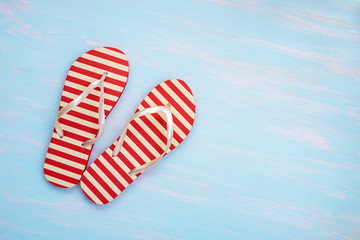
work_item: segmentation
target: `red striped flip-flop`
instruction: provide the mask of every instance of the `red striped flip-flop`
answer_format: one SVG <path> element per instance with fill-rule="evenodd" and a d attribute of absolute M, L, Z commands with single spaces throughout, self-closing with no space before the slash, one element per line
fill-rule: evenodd
<path fill-rule="evenodd" d="M 107 204 L 115 198 L 145 170 L 150 167 L 155 163 L 163 156 L 168 153 L 180 144 L 189 133 L 193 125 L 195 116 L 195 105 L 194 98 L 190 89 L 184 81 L 177 79 L 165 81 L 154 88 L 146 97 L 142 102 L 119 138 L 96 160 L 90 165 L 84 173 L 81 179 L 81 188 L 88 198 L 97 204 Z"/>
<path fill-rule="evenodd" d="M 44 165 L 44 173 L 47 180 L 54 185 L 59 187 L 66 188 L 72 187 L 78 183 L 87 165 L 93 144 L 101 135 L 104 129 L 104 121 L 120 97 L 126 85 L 129 72 L 129 65 L 126 55 L 121 51 L 115 48 L 107 47 L 101 47 L 89 51 L 80 56 L 73 64 L 70 69 L 66 78 L 61 99 L 59 110 L 51 140 L 48 149 Z"/>

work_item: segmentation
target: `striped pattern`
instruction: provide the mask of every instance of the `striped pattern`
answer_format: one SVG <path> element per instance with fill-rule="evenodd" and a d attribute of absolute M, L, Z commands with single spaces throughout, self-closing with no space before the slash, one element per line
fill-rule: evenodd
<path fill-rule="evenodd" d="M 81 188 L 88 198 L 97 204 L 107 204 L 115 198 L 130 184 L 140 175 L 127 175 L 131 170 L 152 160 L 161 155 L 166 146 L 167 138 L 166 119 L 164 113 L 156 113 L 149 115 L 143 116 L 132 121 L 129 125 L 122 148 L 117 156 L 112 157 L 112 153 L 118 140 L 111 145 L 104 153 L 87 168 L 81 180 Z M 163 106 L 169 103 L 172 105 L 170 109 L 173 115 L 174 127 L 174 136 L 169 152 L 179 145 L 189 133 L 193 125 L 195 116 L 195 105 L 194 98 L 190 89 L 183 80 L 176 79 L 172 80 L 168 80 L 160 84 L 149 93 L 137 109 L 137 112 L 146 108 L 157 106 Z"/>
<path fill-rule="evenodd" d="M 58 187 L 67 188 L 74 186 L 79 182 L 83 172 L 87 165 L 92 148 L 92 146 L 86 147 L 81 146 L 81 143 L 96 136 L 98 132 L 98 109 L 100 97 L 100 89 L 96 87 L 88 96 L 85 100 L 59 120 L 64 132 L 64 136 L 61 140 L 54 129 L 44 164 L 44 173 L 47 180 Z M 105 112 L 106 118 L 120 97 L 123 91 L 127 81 L 129 70 L 129 66 L 127 58 L 123 52 L 117 49 L 108 47 L 104 47 L 91 50 L 80 56 L 72 65 L 68 73 L 64 86 L 59 110 L 81 94 L 87 88 L 91 82 L 100 79 L 104 72 L 108 73 L 104 83 L 104 94 Z"/>

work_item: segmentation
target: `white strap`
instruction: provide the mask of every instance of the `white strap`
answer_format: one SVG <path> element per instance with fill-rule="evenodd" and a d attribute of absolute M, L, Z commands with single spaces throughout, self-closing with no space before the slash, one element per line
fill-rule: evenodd
<path fill-rule="evenodd" d="M 122 133 L 120 137 L 118 142 L 114 148 L 112 156 L 114 157 L 119 154 L 121 147 L 123 144 L 128 127 L 131 121 L 139 117 L 150 114 L 162 112 L 164 113 L 166 117 L 167 127 L 167 144 L 165 149 L 163 153 L 158 157 L 154 160 L 138 167 L 132 170 L 127 174 L 132 175 L 144 172 L 146 170 L 151 167 L 155 164 L 166 154 L 169 149 L 170 148 L 173 136 L 173 121 L 172 114 L 170 110 L 171 105 L 169 103 L 165 106 L 160 106 L 147 108 L 138 112 L 132 116 L 132 117 L 127 124 Z"/>
<path fill-rule="evenodd" d="M 97 137 L 88 140 L 82 143 L 82 146 L 86 146 L 90 145 L 94 143 L 101 137 L 104 132 L 105 128 L 105 119 L 104 96 L 104 88 L 103 84 L 105 79 L 107 76 L 107 72 L 104 72 L 101 78 L 101 79 L 95 81 L 90 84 L 84 92 L 83 92 L 76 98 L 65 106 L 58 112 L 57 117 L 55 123 L 55 129 L 60 138 L 64 137 L 64 134 L 61 126 L 58 120 L 60 118 L 74 108 L 84 100 L 94 88 L 99 87 L 101 91 L 100 95 L 99 110 L 99 131 Z"/>

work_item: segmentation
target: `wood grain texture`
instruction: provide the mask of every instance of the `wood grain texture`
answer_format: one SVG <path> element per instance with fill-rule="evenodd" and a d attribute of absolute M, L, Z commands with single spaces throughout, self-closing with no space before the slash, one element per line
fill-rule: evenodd
<path fill-rule="evenodd" d="M 349 0 L 305 1 L 250 0 L 242 1 L 220 0 L 176 1 L 46 1 L 28 0 L 14 1 L 0 0 L 0 238 L 7 239 L 284 239 L 328 239 L 353 240 L 360 239 L 360 36 L 360 5 L 358 1 Z M 96 159 L 120 134 L 125 124 L 148 91 L 164 80 L 178 78 L 185 80 L 192 90 L 196 100 L 197 114 L 194 126 L 186 141 L 144 174 L 115 201 L 105 206 L 96 206 L 84 196 L 79 186 L 69 189 L 59 189 L 46 182 L 42 173 L 43 162 L 51 135 L 65 78 L 71 63 L 84 52 L 99 46 L 111 46 L 121 49 L 129 58 L 130 74 L 126 90 L 107 119 L 107 128 L 101 140 L 95 146 L 89 162 Z"/>

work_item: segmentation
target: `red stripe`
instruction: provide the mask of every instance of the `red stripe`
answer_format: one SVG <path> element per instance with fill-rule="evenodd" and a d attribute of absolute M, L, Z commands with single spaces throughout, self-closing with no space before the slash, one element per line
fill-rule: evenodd
<path fill-rule="evenodd" d="M 178 82 L 192 95 L 193 95 L 191 90 L 187 84 L 182 80 L 181 79 L 177 79 Z M 168 81 L 170 81 L 169 79 Z"/>
<path fill-rule="evenodd" d="M 151 160 L 156 158 L 143 144 L 131 131 L 132 130 L 127 129 L 126 136 L 128 136 L 139 149 Z"/>
<path fill-rule="evenodd" d="M 161 125 L 166 129 L 166 121 L 157 113 L 151 115 L 155 116 L 154 117 L 158 122 Z M 160 133 L 163 139 L 161 140 L 163 141 L 165 145 L 167 141 L 166 136 L 163 135 L 149 120 L 149 122 L 153 127 L 151 128 L 154 132 L 157 131 Z M 183 141 L 183 139 L 174 129 L 173 134 L 173 138 L 179 143 Z M 151 107 L 145 100 L 141 103 L 142 106 L 146 108 Z M 173 119 L 175 125 L 176 123 L 176 119 L 173 115 Z M 147 116 L 144 116 L 144 120 L 146 117 Z M 157 135 L 159 136 L 158 133 Z M 160 105 L 162 105 L 161 103 Z"/>
<path fill-rule="evenodd" d="M 116 156 L 130 169 L 136 168 L 135 167 L 120 151 L 119 154 Z M 113 144 L 108 148 L 112 149 L 110 150 L 113 151 L 115 147 L 115 145 Z"/>
<path fill-rule="evenodd" d="M 80 179 L 75 179 L 71 177 L 67 176 L 64 175 L 53 171 L 48 169 L 44 168 L 44 174 L 49 176 L 54 177 L 58 179 L 62 180 L 69 183 L 76 184 L 78 183 Z"/>
<path fill-rule="evenodd" d="M 83 171 L 83 170 L 73 167 L 57 161 L 53 160 L 49 158 L 46 158 L 47 161 L 46 162 L 47 164 L 60 168 L 71 172 L 74 173 L 81 175 L 82 175 Z"/>
<path fill-rule="evenodd" d="M 94 61 L 81 57 L 79 57 L 76 61 L 87 65 L 90 66 L 101 69 L 102 70 L 108 71 L 112 73 L 114 73 L 121 76 L 128 77 L 128 72 L 120 69 L 109 66 L 110 65 L 103 64 L 99 62 Z"/>
<path fill-rule="evenodd" d="M 159 113 L 155 113 L 151 114 L 158 122 L 162 127 L 166 129 L 167 128 L 167 124 L 165 120 L 163 119 Z M 144 100 L 143 101 L 141 104 L 144 108 L 148 108 L 153 107 Z M 140 118 L 140 119 L 145 118 L 148 116 L 143 116 L 141 117 Z M 160 104 L 160 106 L 165 106 L 162 104 Z"/>
<path fill-rule="evenodd" d="M 121 50 L 116 48 L 110 47 L 104 47 L 104 48 L 115 51 L 117 52 L 125 55 Z"/>
<path fill-rule="evenodd" d="M 70 87 L 65 84 L 63 90 L 64 91 L 77 95 L 79 95 L 83 93 L 83 91 Z M 100 97 L 96 95 L 90 93 L 85 99 L 88 99 L 96 101 L 96 102 L 100 102 Z M 116 102 L 109 99 L 106 99 L 104 96 L 104 103 L 108 105 L 113 106 L 117 103 Z"/>
<path fill-rule="evenodd" d="M 88 87 L 90 83 L 89 82 L 72 76 L 68 75 L 66 79 L 66 80 L 80 85 L 86 87 Z M 118 91 L 111 88 L 105 87 L 104 88 L 104 93 L 112 95 L 116 97 L 122 96 L 121 95 L 123 90 L 122 88 L 122 91 Z M 110 82 L 108 76 L 105 81 L 106 82 Z M 115 80 L 119 83 L 124 83 L 117 80 Z M 123 84 L 124 86 L 119 86 L 124 88 L 125 87 L 125 84 Z M 116 84 L 114 85 L 118 85 L 120 84 Z"/>
<path fill-rule="evenodd" d="M 170 104 L 184 117 L 187 122 L 191 125 L 193 124 L 194 120 L 178 103 L 177 101 L 173 99 L 171 95 L 163 89 L 161 85 L 160 85 L 155 88 L 158 90 L 158 91 L 165 99 L 170 100 Z"/>
<path fill-rule="evenodd" d="M 165 135 L 160 132 L 160 130 L 145 116 L 139 118 L 158 136 L 165 145 L 167 143 L 167 139 Z M 166 123 L 160 115 L 156 113 L 157 114 L 152 114 L 156 121 L 165 128 L 166 128 Z M 182 141 L 183 139 L 177 134 L 175 130 L 173 132 L 173 138 L 178 141 Z M 141 105 L 146 108 L 150 107 L 150 105 L 144 100 Z"/>
<path fill-rule="evenodd" d="M 96 112 L 97 114 L 98 110 L 98 107 L 96 106 L 91 105 L 83 102 L 82 102 L 76 107 L 80 107 L 90 111 Z M 70 103 L 73 99 L 67 97 L 63 95 L 61 99 L 61 101 L 65 102 L 66 103 Z M 63 107 L 60 106 L 60 111 Z"/>
<path fill-rule="evenodd" d="M 148 133 L 139 125 L 138 124 L 136 121 L 132 121 L 131 125 L 139 132 L 153 148 L 160 154 L 164 151 L 163 150 L 154 139 L 150 137 Z"/>
<path fill-rule="evenodd" d="M 72 65 L 70 68 L 70 71 L 76 72 L 96 79 L 100 79 L 102 76 L 102 74 L 99 74 L 76 66 Z M 114 84 L 118 86 L 125 87 L 127 81 L 124 81 L 109 77 L 108 75 L 106 78 L 106 82 L 108 82 Z"/>
<path fill-rule="evenodd" d="M 119 152 L 119 154 L 117 156 L 130 170 L 135 168 L 135 167 L 131 162 L 123 153 Z"/>
<path fill-rule="evenodd" d="M 64 129 L 64 136 L 65 136 L 72 139 L 82 142 L 87 141 L 85 140 L 89 140 L 89 138 L 76 134 L 72 132 L 66 131 Z"/>
<path fill-rule="evenodd" d="M 88 53 L 88 54 L 102 58 L 116 63 L 121 64 L 128 67 L 129 65 L 128 61 L 114 56 L 112 55 L 107 54 L 102 52 L 100 52 L 94 49 L 86 53 Z"/>
<path fill-rule="evenodd" d="M 117 195 L 107 184 L 96 172 L 92 167 L 89 167 L 87 170 L 87 171 L 95 180 L 96 181 L 102 186 L 109 195 L 113 198 L 117 197 Z"/>
<path fill-rule="evenodd" d="M 102 154 L 102 155 L 115 170 L 130 184 L 133 181 L 131 177 L 117 164 L 113 158 L 108 155 L 106 151 Z"/>
<path fill-rule="evenodd" d="M 84 190 L 83 188 L 82 190 L 83 192 L 88 198 L 90 200 L 94 203 L 96 204 L 96 203 Z"/>
<path fill-rule="evenodd" d="M 83 125 L 64 118 L 60 118 L 59 121 L 62 124 L 67 125 L 80 130 L 96 135 L 98 131 L 98 129 L 96 129 L 89 127 Z M 65 130 L 64 131 L 65 133 Z"/>
<path fill-rule="evenodd" d="M 76 110 L 71 110 L 71 111 L 67 113 L 67 114 L 81 119 L 95 124 L 98 124 L 98 118 L 92 117 L 88 115 L 84 114 L 80 112 L 74 111 Z"/>
<path fill-rule="evenodd" d="M 51 143 L 67 148 L 84 154 L 90 154 L 90 150 L 84 147 L 75 145 L 64 141 L 59 139 L 53 138 L 52 138 L 50 142 Z"/>
<path fill-rule="evenodd" d="M 123 147 L 127 150 L 127 151 L 135 160 L 136 161 L 141 165 L 145 164 L 146 163 L 134 150 L 125 140 L 122 146 Z"/>
<path fill-rule="evenodd" d="M 69 154 L 67 153 L 62 152 L 57 150 L 50 147 L 48 149 L 48 153 L 58 156 L 62 158 L 70 160 L 77 163 L 85 165 L 84 166 L 84 169 L 87 164 L 88 160 L 89 159 L 85 160 L 83 159 Z"/>
<path fill-rule="evenodd" d="M 120 183 L 122 182 L 118 181 L 116 177 L 104 166 L 100 160 L 97 160 L 93 163 L 96 164 L 102 171 L 112 182 L 113 183 L 121 190 L 119 191 L 123 191 L 126 188 Z"/>
<path fill-rule="evenodd" d="M 97 189 L 84 175 L 81 180 L 90 190 L 103 204 L 105 204 L 109 202 Z"/>
<path fill-rule="evenodd" d="M 195 106 L 193 102 L 191 102 L 189 98 L 185 96 L 183 92 L 178 88 L 176 86 L 172 81 L 165 81 L 167 82 L 163 82 L 182 100 L 195 114 Z"/>
<path fill-rule="evenodd" d="M 186 135 L 190 132 L 189 131 L 182 123 L 173 113 L 172 115 L 174 124 L 176 124 L 185 135 Z M 164 105 L 151 91 L 148 96 L 149 96 L 149 97 L 155 104 L 160 105 L 158 106 Z M 170 104 L 174 104 L 171 102 L 170 100 Z M 175 109 L 175 106 L 171 106 L 174 107 Z"/>
<path fill-rule="evenodd" d="M 131 130 L 128 129 L 126 135 L 127 136 L 135 143 L 138 147 L 150 160 L 154 160 L 157 156 L 154 156 L 139 140 L 131 131 Z M 159 148 L 159 155 L 163 153 L 164 151 L 165 150 L 160 147 Z M 170 146 L 170 150 L 174 149 L 175 147 L 176 146 L 172 145 Z M 150 141 L 154 142 L 152 138 L 149 137 Z M 140 159 L 142 160 L 141 156 Z M 133 123 L 135 123 L 134 121 Z M 145 134 L 145 131 L 144 132 Z"/>

